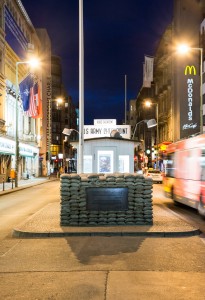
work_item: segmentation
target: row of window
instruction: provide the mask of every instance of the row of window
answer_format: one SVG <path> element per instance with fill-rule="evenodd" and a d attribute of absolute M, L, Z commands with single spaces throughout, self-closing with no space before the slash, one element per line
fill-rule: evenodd
<path fill-rule="evenodd" d="M 19 27 L 24 34 L 27 40 L 31 43 L 31 37 L 29 32 L 28 32 L 26 27 L 27 27 L 24 20 L 19 14 L 13 4 L 13 1 L 11 0 L 7 0 L 6 2 L 6 6 L 7 6 L 9 10 Z"/>

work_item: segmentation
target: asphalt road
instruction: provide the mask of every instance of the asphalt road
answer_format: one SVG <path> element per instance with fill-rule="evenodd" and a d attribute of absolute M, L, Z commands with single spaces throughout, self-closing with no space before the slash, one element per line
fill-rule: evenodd
<path fill-rule="evenodd" d="M 46 182 L 46 183 L 34 186 L 31 188 L 29 188 L 8 194 L 6 194 L 0 197 L 0 240 L 4 239 L 7 235 L 11 235 L 12 230 L 14 226 L 20 223 L 46 205 L 46 204 L 51 203 L 56 201 L 60 201 L 59 189 L 60 183 L 59 181 Z"/>
<path fill-rule="evenodd" d="M 0 231 L 1 235 L 0 250 L 0 299 L 58 299 L 87 300 L 95 299 L 99 300 L 164 299 L 195 299 L 200 300 L 205 299 L 205 287 L 204 283 L 205 273 L 205 245 L 199 236 L 174 238 L 116 237 L 75 237 L 50 239 L 24 239 L 12 238 L 10 230 L 16 225 L 50 202 L 59 201 L 59 182 L 52 182 L 4 196 L 0 200 Z M 170 200 L 163 197 L 161 184 L 154 187 L 154 201 L 170 205 Z"/>
<path fill-rule="evenodd" d="M 154 184 L 154 192 L 155 200 L 154 198 L 155 203 L 159 203 L 162 204 L 176 213 L 183 219 L 190 224 L 199 228 L 201 232 L 205 233 L 205 218 L 199 215 L 196 209 L 190 207 L 182 204 L 180 203 L 176 204 L 171 200 L 173 199 L 166 198 L 164 195 L 163 189 L 163 185 L 159 184 Z"/>

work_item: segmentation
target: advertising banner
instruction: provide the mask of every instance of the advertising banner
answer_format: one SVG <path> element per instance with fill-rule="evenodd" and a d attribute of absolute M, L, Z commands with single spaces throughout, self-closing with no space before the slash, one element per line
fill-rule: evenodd
<path fill-rule="evenodd" d="M 194 57 L 190 58 L 187 62 L 181 65 L 181 72 L 180 76 L 181 80 L 180 85 L 180 137 L 181 139 L 200 132 L 200 67 L 198 61 L 198 55 Z"/>
<path fill-rule="evenodd" d="M 143 87 L 149 87 L 149 88 L 151 87 L 151 83 L 153 80 L 153 71 L 154 59 L 153 57 L 145 56 L 145 63 L 143 65 Z"/>

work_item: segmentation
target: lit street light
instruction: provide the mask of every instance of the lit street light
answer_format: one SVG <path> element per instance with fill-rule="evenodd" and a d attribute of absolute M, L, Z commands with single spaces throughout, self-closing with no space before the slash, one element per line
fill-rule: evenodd
<path fill-rule="evenodd" d="M 203 48 L 201 48 L 189 47 L 189 46 L 185 44 L 182 44 L 177 47 L 177 51 L 181 54 L 185 54 L 189 52 L 189 51 L 196 50 L 200 51 L 200 133 L 203 134 L 203 88 L 202 90 L 203 82 Z"/>
<path fill-rule="evenodd" d="M 18 171 L 19 153 L 19 147 L 18 124 L 18 117 L 19 113 L 18 106 L 19 88 L 18 77 L 18 66 L 21 64 L 27 64 L 31 66 L 32 67 L 37 67 L 35 66 L 39 65 L 39 61 L 35 59 L 31 59 L 33 60 L 25 61 L 17 61 L 16 64 L 16 124 L 15 143 L 15 187 L 18 187 Z"/>
<path fill-rule="evenodd" d="M 156 142 L 157 150 L 156 163 L 157 168 L 158 166 L 158 152 L 159 136 L 159 127 L 158 122 L 159 124 L 158 109 L 158 104 L 157 102 L 153 102 L 149 100 L 147 100 L 144 102 L 146 107 L 151 107 L 152 105 L 156 105 L 156 113 L 157 127 Z"/>
<path fill-rule="evenodd" d="M 52 125 L 51 123 L 52 115 L 52 102 L 56 102 L 56 106 L 58 110 L 61 104 L 62 104 L 63 100 L 62 98 L 58 98 L 53 100 L 50 98 L 49 97 L 48 108 L 48 146 L 47 153 L 48 151 L 47 166 L 47 175 L 50 176 L 50 169 L 51 153 L 51 147 L 52 133 L 51 129 Z"/>
<path fill-rule="evenodd" d="M 136 123 L 134 131 L 132 138 L 133 140 L 134 138 L 137 126 L 141 123 L 144 123 L 142 122 L 146 123 L 147 127 L 150 128 L 157 126 L 156 120 L 154 119 L 151 119 L 147 120 L 142 120 L 137 123 Z M 145 152 L 145 139 L 144 137 L 143 149 L 144 147 L 143 152 L 143 156 Z M 147 166 L 148 159 L 146 155 L 145 158 L 145 166 Z"/>

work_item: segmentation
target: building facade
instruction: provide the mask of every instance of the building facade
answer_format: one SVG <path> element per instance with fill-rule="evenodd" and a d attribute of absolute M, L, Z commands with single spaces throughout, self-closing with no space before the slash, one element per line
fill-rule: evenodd
<path fill-rule="evenodd" d="M 73 157 L 73 150 L 70 144 L 70 139 L 62 133 L 64 128 L 68 128 L 77 129 L 77 118 L 74 104 L 73 104 L 71 96 L 69 96 L 63 84 L 62 70 L 61 57 L 54 55 L 52 55 L 51 62 L 52 92 L 52 99 L 51 110 L 52 114 L 51 121 L 52 119 L 51 132 L 51 166 L 52 172 L 59 170 L 61 167 L 64 168 L 68 165 L 67 161 Z M 63 101 L 59 101 L 60 98 Z"/>
<path fill-rule="evenodd" d="M 29 17 L 20 0 L 0 0 L 0 182 L 10 180 L 11 173 L 15 178 L 16 186 L 18 179 L 23 178 L 27 179 L 32 176 L 49 176 L 54 163 L 52 157 L 55 153 L 58 167 L 63 165 L 63 158 L 59 161 L 59 155 L 65 152 L 69 158 L 70 147 L 68 142 L 65 143 L 62 132 L 65 127 L 72 128 L 76 128 L 76 117 L 75 108 L 72 102 L 72 98 L 68 95 L 63 86 L 61 61 L 59 57 L 52 55 L 51 48 L 51 41 L 46 29 L 41 28 L 35 29 Z M 38 69 L 31 69 L 28 62 L 33 56 L 38 57 L 41 64 Z M 25 108 L 24 97 L 24 92 L 28 95 L 32 93 L 32 100 L 35 105 L 34 111 L 32 110 L 30 97 L 28 107 Z M 21 87 L 29 77 L 32 81 L 32 89 L 29 87 L 22 92 Z M 56 101 L 60 96 L 63 100 L 62 104 Z"/>
<path fill-rule="evenodd" d="M 205 35 L 205 23 L 204 19 L 205 13 L 205 0 L 198 1 L 194 0 L 174 0 L 173 22 L 167 27 L 158 44 L 154 57 L 153 80 L 151 88 L 142 87 L 136 98 L 136 123 L 144 119 L 156 118 L 158 125 L 151 134 L 153 138 L 149 138 L 149 133 L 144 134 L 146 128 L 143 123 L 139 125 L 134 136 L 140 140 L 145 140 L 145 145 L 155 146 L 158 151 L 157 158 L 163 162 L 163 154 L 166 149 L 167 144 L 204 132 L 205 116 L 205 94 L 204 71 Z M 191 52 L 181 55 L 177 51 L 177 46 L 183 43 L 189 45 Z M 147 98 L 153 103 L 152 108 L 147 109 L 143 104 Z M 149 158 L 153 165 L 156 160 L 156 154 Z M 142 147 L 144 152 L 145 156 L 146 147 Z M 202 91 L 199 89 L 202 81 Z"/>
<path fill-rule="evenodd" d="M 39 156 L 41 119 L 29 117 L 24 111 L 19 91 L 18 83 L 27 77 L 30 72 L 38 79 L 39 88 L 41 84 L 41 70 L 31 70 L 28 64 L 24 63 L 30 59 L 32 55 L 39 56 L 39 52 L 40 42 L 33 26 L 20 0 L 11 1 L 1 0 L 0 3 L 0 92 L 1 96 L 0 115 L 0 174 L 1 180 L 5 181 L 9 179 L 11 170 L 18 170 L 18 178 L 27 178 L 32 175 L 39 176 Z M 18 128 L 18 139 L 17 137 L 16 128 Z"/>

